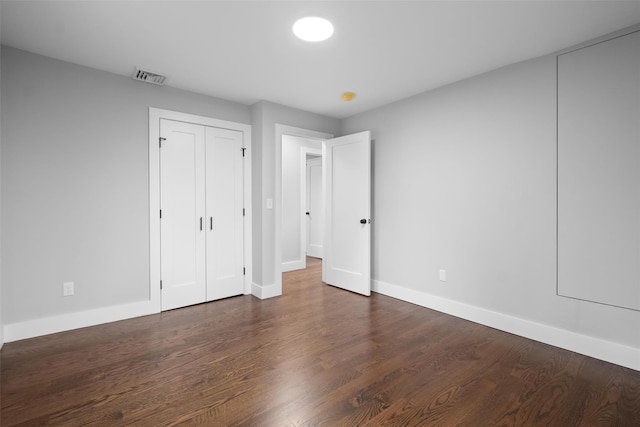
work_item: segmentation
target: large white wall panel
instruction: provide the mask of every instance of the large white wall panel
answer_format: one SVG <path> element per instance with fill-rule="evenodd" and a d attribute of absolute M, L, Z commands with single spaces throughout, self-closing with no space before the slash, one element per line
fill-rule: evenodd
<path fill-rule="evenodd" d="M 640 310 L 640 31 L 569 52 L 558 56 L 558 291 L 561 295 Z"/>

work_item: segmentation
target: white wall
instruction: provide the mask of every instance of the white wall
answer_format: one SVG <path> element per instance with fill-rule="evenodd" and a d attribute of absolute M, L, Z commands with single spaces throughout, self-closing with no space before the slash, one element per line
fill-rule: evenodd
<path fill-rule="evenodd" d="M 558 293 L 565 296 L 633 309 L 640 311 L 640 60 L 640 31 L 570 52 L 558 56 Z"/>
<path fill-rule="evenodd" d="M 343 120 L 342 135 L 370 129 L 374 140 L 373 266 L 372 277 L 378 291 L 540 340 L 640 369 L 640 312 L 556 296 L 556 56 L 547 56 L 500 69 Z M 439 281 L 437 272 L 446 268 L 447 282 Z"/>
<path fill-rule="evenodd" d="M 306 201 L 301 200 L 301 186 L 307 182 L 301 182 L 301 151 L 303 147 L 321 150 L 322 144 L 320 140 L 314 140 L 285 134 L 282 139 L 282 225 L 281 229 L 282 237 L 282 256 L 283 272 L 295 268 L 303 268 L 305 260 L 301 255 L 307 248 L 301 248 L 301 212 L 306 208 Z M 306 174 L 306 167 L 304 173 Z M 287 268 L 289 266 L 294 268 Z"/>
<path fill-rule="evenodd" d="M 1 92 L 2 100 L 2 227 L 3 267 L 2 271 L 3 315 L 5 328 L 20 322 L 145 300 L 149 299 L 149 249 L 148 110 L 149 106 L 243 123 L 250 123 L 250 108 L 246 106 L 194 93 L 136 82 L 129 78 L 80 66 L 9 48 L 3 47 Z M 76 293 L 71 297 L 62 297 L 62 282 L 75 281 Z"/>
<path fill-rule="evenodd" d="M 252 207 L 253 253 L 252 255 L 253 285 L 261 286 L 263 282 L 263 245 L 262 232 L 263 212 L 264 206 L 262 174 L 263 154 L 262 144 L 263 132 L 263 109 L 261 103 L 256 103 L 250 107 L 251 111 L 252 141 L 252 148 L 253 152 L 252 161 Z"/>

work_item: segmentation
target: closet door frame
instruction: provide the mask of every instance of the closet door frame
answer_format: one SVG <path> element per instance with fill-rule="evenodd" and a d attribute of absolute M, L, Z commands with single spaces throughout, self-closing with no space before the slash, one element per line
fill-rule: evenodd
<path fill-rule="evenodd" d="M 149 299 L 152 306 L 157 307 L 157 312 L 161 312 L 161 304 L 160 273 L 161 269 L 160 244 L 160 120 L 165 119 L 218 128 L 240 131 L 243 135 L 244 160 L 243 181 L 243 197 L 245 210 L 244 225 L 244 264 L 245 268 L 244 285 L 244 294 L 250 294 L 252 281 L 252 236 L 251 181 L 251 125 L 228 121 L 151 107 L 149 111 L 149 222 L 150 252 L 149 256 L 150 268 Z"/>

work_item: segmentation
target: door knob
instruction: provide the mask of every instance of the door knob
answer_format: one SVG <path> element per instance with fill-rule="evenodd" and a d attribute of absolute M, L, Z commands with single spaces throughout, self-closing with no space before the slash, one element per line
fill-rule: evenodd
<path fill-rule="evenodd" d="M 362 224 L 366 224 L 367 222 L 367 220 L 365 219 L 361 219 L 360 222 Z"/>

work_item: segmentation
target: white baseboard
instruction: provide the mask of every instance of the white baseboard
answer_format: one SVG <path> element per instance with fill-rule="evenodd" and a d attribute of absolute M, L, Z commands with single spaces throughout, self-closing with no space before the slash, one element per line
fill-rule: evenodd
<path fill-rule="evenodd" d="M 139 302 L 75 312 L 9 324 L 5 324 L 3 328 L 4 342 L 9 342 L 51 334 L 96 325 L 143 316 L 160 312 L 159 304 L 149 301 Z M 280 286 L 274 285 L 262 286 L 252 283 L 251 288 L 251 293 L 261 299 L 265 299 L 281 295 L 282 291 Z"/>
<path fill-rule="evenodd" d="M 640 371 L 640 349 L 561 329 L 477 307 L 380 281 L 373 281 L 373 291 L 388 296 L 514 334 Z M 4 342 L 9 342 L 75 329 L 152 314 L 159 312 L 159 306 L 148 301 L 83 311 L 4 325 Z M 261 300 L 282 295 L 282 288 L 275 284 L 263 286 L 252 283 L 252 294 Z"/>
<path fill-rule="evenodd" d="M 505 314 L 458 302 L 426 293 L 379 281 L 373 280 L 372 290 L 378 293 L 418 305 L 500 330 L 595 358 L 640 371 L 640 349 L 550 326 Z"/>
<path fill-rule="evenodd" d="M 94 309 L 71 313 L 42 318 L 4 325 L 3 329 L 5 342 L 10 342 L 60 332 L 117 321 L 151 314 L 158 313 L 159 309 L 158 305 L 149 301 L 142 301 L 140 302 Z"/>
<path fill-rule="evenodd" d="M 286 272 L 304 269 L 306 267 L 306 263 L 301 260 L 294 260 L 296 261 L 291 261 L 283 262 L 281 266 L 282 270 L 282 272 Z"/>
<path fill-rule="evenodd" d="M 269 285 L 259 285 L 252 282 L 252 295 L 253 295 L 260 299 L 265 299 L 274 297 L 282 295 L 282 287 L 275 284 Z"/>

